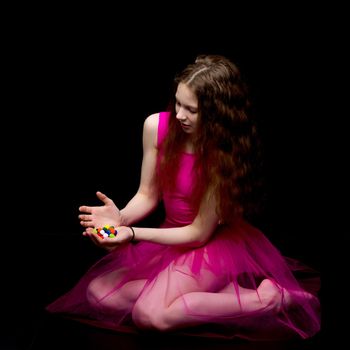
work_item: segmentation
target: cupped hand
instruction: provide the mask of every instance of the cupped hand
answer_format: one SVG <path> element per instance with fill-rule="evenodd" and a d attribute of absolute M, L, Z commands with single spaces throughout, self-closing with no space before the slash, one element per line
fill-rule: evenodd
<path fill-rule="evenodd" d="M 121 223 L 121 216 L 118 207 L 114 204 L 113 200 L 109 198 L 104 194 L 98 191 L 96 194 L 97 196 L 104 204 L 100 206 L 83 206 L 79 207 L 80 215 L 78 216 L 81 224 L 85 229 L 89 228 L 93 228 L 102 227 L 108 225 L 118 227 Z"/>
<path fill-rule="evenodd" d="M 116 227 L 117 234 L 114 238 L 106 237 L 102 238 L 95 233 L 94 233 L 92 228 L 87 228 L 83 234 L 85 236 L 89 237 L 95 245 L 96 245 L 109 251 L 111 251 L 116 248 L 122 244 L 130 242 L 133 236 L 133 234 L 131 228 L 126 226 L 118 226 L 120 227 Z"/>

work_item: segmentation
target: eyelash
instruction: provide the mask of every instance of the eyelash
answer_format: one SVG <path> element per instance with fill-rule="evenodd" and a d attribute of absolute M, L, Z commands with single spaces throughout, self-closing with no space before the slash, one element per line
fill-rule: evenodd
<path fill-rule="evenodd" d="M 186 109 L 192 114 L 194 114 L 198 112 L 187 108 Z M 181 106 L 181 105 L 177 100 L 175 104 L 177 105 L 175 106 Z"/>

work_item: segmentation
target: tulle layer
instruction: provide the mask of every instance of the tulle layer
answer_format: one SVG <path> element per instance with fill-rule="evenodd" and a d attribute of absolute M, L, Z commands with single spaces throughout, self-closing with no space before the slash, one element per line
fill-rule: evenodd
<path fill-rule="evenodd" d="M 72 290 L 46 307 L 49 312 L 60 313 L 94 325 L 122 331 L 135 332 L 146 329 L 155 329 L 163 331 L 173 331 L 195 335 L 226 337 L 230 338 L 239 337 L 254 340 L 282 339 L 295 336 L 308 339 L 320 330 L 320 310 L 317 295 L 319 284 L 318 273 L 294 260 L 285 258 L 280 253 L 260 231 L 242 220 L 232 227 L 221 227 L 206 245 L 195 249 L 191 248 L 168 246 L 145 242 L 122 246 L 108 254 L 91 267 Z"/>

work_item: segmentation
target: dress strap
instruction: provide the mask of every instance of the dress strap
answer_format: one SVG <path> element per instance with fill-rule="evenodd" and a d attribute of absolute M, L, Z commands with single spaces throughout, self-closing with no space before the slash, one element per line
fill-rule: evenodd
<path fill-rule="evenodd" d="M 160 112 L 159 115 L 158 131 L 157 138 L 157 144 L 158 148 L 160 148 L 165 138 L 168 131 L 168 125 L 170 114 L 170 112 Z"/>

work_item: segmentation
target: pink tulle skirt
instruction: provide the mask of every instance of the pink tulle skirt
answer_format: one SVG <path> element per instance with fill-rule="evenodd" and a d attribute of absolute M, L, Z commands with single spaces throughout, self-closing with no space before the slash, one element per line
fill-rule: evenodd
<path fill-rule="evenodd" d="M 320 330 L 320 308 L 318 296 L 319 280 L 318 273 L 294 260 L 284 257 L 259 230 L 243 221 L 229 227 L 220 227 L 207 244 L 196 249 L 142 242 L 123 245 L 109 253 L 91 267 L 75 286 L 70 291 L 46 307 L 49 312 L 62 314 L 96 326 L 128 332 L 138 332 L 148 330 L 179 332 L 183 334 L 232 338 L 239 337 L 254 340 L 273 340 L 289 338 L 294 336 L 305 338 L 312 336 Z"/>

